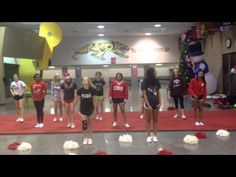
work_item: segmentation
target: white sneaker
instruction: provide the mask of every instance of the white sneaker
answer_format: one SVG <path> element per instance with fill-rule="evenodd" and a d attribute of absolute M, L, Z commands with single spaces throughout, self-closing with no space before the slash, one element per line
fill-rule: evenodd
<path fill-rule="evenodd" d="M 55 118 L 54 116 L 53 122 L 56 122 L 57 120 L 56 116 Z"/>
<path fill-rule="evenodd" d="M 144 117 L 144 115 L 142 113 L 140 116 L 140 119 L 143 119 Z"/>
<path fill-rule="evenodd" d="M 158 140 L 156 136 L 153 136 L 153 138 L 152 136 L 153 142 L 158 142 Z"/>
<path fill-rule="evenodd" d="M 200 126 L 200 123 L 199 122 L 195 122 L 195 123 L 196 126 Z"/>
<path fill-rule="evenodd" d="M 117 126 L 117 122 L 113 122 L 112 126 L 115 127 Z"/>
<path fill-rule="evenodd" d="M 131 126 L 127 123 L 126 123 L 123 125 L 127 128 L 129 128 Z"/>
<path fill-rule="evenodd" d="M 88 138 L 84 138 L 83 143 L 83 144 L 87 144 L 88 142 Z"/>
<path fill-rule="evenodd" d="M 21 118 L 20 117 L 15 121 L 20 122 Z"/>
<path fill-rule="evenodd" d="M 60 116 L 59 121 L 61 121 L 62 123 L 63 119 L 62 116 L 61 118 Z"/>
<path fill-rule="evenodd" d="M 104 117 L 100 116 L 99 120 L 103 120 L 103 118 Z"/>
<path fill-rule="evenodd" d="M 152 141 L 152 137 L 150 136 L 148 136 L 146 141 L 147 143 L 151 143 Z"/>
<path fill-rule="evenodd" d="M 202 126 L 206 125 L 202 122 L 200 122 L 198 123 Z"/>
<path fill-rule="evenodd" d="M 176 114 L 175 113 L 174 118 L 178 118 L 178 114 Z"/>
<path fill-rule="evenodd" d="M 19 122 L 23 123 L 24 122 L 24 118 L 20 118 L 20 121 Z"/>
<path fill-rule="evenodd" d="M 71 127 L 71 123 L 68 123 L 67 126 L 67 128 L 70 128 Z"/>
<path fill-rule="evenodd" d="M 96 118 L 96 120 L 99 120 L 99 115 L 97 115 Z"/>
<path fill-rule="evenodd" d="M 88 142 L 87 143 L 91 145 L 92 143 L 92 139 L 90 138 L 88 138 Z"/>
<path fill-rule="evenodd" d="M 42 122 L 40 125 L 39 123 L 39 128 L 43 128 L 44 126 L 44 124 Z"/>
<path fill-rule="evenodd" d="M 71 124 L 71 127 L 69 128 L 75 128 L 75 124 Z"/>
<path fill-rule="evenodd" d="M 186 119 L 186 116 L 184 115 L 180 116 L 183 118 L 181 119 Z"/>
<path fill-rule="evenodd" d="M 39 128 L 40 123 L 39 125 L 39 123 L 34 127 Z"/>

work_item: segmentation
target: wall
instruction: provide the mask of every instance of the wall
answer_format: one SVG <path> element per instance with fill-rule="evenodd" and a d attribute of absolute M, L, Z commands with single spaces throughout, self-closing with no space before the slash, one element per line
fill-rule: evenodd
<path fill-rule="evenodd" d="M 213 35 L 207 37 L 206 41 L 205 52 L 205 58 L 209 66 L 210 72 L 214 73 L 213 74 L 216 78 L 218 82 L 217 84 L 218 88 L 217 90 L 220 94 L 222 92 L 223 80 L 222 69 L 223 71 L 222 62 L 222 55 L 228 53 L 236 52 L 236 27 L 234 26 L 233 26 L 230 31 L 224 32 L 218 32 Z M 227 37 L 231 37 L 232 39 L 232 47 L 229 49 L 226 48 L 225 42 Z"/>
<path fill-rule="evenodd" d="M 27 58 L 31 59 L 40 60 L 42 59 L 43 49 L 45 41 L 45 39 L 37 35 L 37 34 L 25 32 L 18 30 L 19 29 L 6 28 L 5 33 L 3 51 L 3 56 L 9 57 L 22 58 Z"/>
<path fill-rule="evenodd" d="M 5 33 L 5 27 L 0 27 L 0 104 L 4 104 L 5 102 L 5 89 L 3 80 L 4 74 L 4 68 L 3 57 L 2 52 L 4 39 Z"/>
<path fill-rule="evenodd" d="M 111 64 L 111 58 L 114 57 L 116 58 L 116 64 L 132 64 L 155 63 L 171 63 L 178 62 L 179 58 L 178 42 L 178 35 L 165 35 L 161 36 L 139 37 L 136 36 L 132 37 L 112 37 L 100 38 L 78 37 L 64 37 L 60 45 L 56 49 L 55 47 L 54 53 L 52 59 L 52 64 L 56 66 L 60 66 L 65 65 L 69 66 L 76 65 L 94 65 Z M 104 59 L 99 59 L 93 56 L 91 56 L 91 52 L 87 54 L 75 55 L 77 56 L 73 58 L 74 52 L 86 45 L 91 43 L 95 41 L 108 41 L 106 40 L 118 41 L 123 44 L 129 46 L 127 47 L 135 49 L 131 50 L 126 53 L 130 57 L 128 58 L 120 57 L 114 53 L 110 52 L 104 55 Z M 160 51 L 159 48 L 169 48 L 169 51 Z"/>

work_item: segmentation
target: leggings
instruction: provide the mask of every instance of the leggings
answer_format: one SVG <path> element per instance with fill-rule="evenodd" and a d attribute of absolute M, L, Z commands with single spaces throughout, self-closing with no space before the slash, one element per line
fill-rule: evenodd
<path fill-rule="evenodd" d="M 36 109 L 37 115 L 37 119 L 38 123 L 43 123 L 44 111 L 43 113 L 44 103 L 44 99 L 40 101 L 34 101 L 34 105 Z"/>
<path fill-rule="evenodd" d="M 180 95 L 172 97 L 174 98 L 175 106 L 176 109 L 178 109 L 178 98 L 180 102 L 180 104 L 181 109 L 184 109 L 183 96 L 184 95 Z"/>

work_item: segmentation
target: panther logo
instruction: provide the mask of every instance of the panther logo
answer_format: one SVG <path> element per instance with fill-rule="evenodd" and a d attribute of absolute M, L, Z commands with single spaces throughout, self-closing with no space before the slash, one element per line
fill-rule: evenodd
<path fill-rule="evenodd" d="M 129 47 L 119 42 L 115 41 L 106 41 L 104 42 L 95 42 L 88 44 L 81 48 L 77 49 L 72 49 L 74 50 L 72 59 L 77 59 L 78 55 L 85 54 L 87 54 L 91 52 L 91 55 L 95 57 L 100 59 L 105 60 L 104 55 L 105 55 L 110 52 L 111 52 L 123 58 L 129 58 L 129 56 L 125 54 L 131 49 Z"/>

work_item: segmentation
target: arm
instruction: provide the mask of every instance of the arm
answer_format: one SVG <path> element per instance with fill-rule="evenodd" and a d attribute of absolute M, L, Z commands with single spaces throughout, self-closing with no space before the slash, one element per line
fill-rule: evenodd
<path fill-rule="evenodd" d="M 126 82 L 124 88 L 125 88 L 124 91 L 124 96 L 127 101 L 128 99 L 128 86 Z"/>
<path fill-rule="evenodd" d="M 80 95 L 77 95 L 76 101 L 77 103 L 75 104 L 78 104 L 78 109 L 80 113 L 81 100 Z"/>
<path fill-rule="evenodd" d="M 64 90 L 62 88 L 60 93 L 61 95 L 62 103 L 64 103 Z"/>
<path fill-rule="evenodd" d="M 51 83 L 51 95 L 53 98 L 53 93 L 54 91 L 53 86 L 54 88 L 53 80 Z"/>
<path fill-rule="evenodd" d="M 189 91 L 190 95 L 196 97 L 196 95 L 194 89 L 194 80 L 191 80 L 190 83 L 189 87 Z"/>
<path fill-rule="evenodd" d="M 90 79 L 89 78 L 89 83 L 90 87 L 93 87 L 91 88 L 96 89 L 96 87 Z"/>
<path fill-rule="evenodd" d="M 96 98 L 94 94 L 93 96 L 93 107 L 95 108 L 96 106 Z M 94 108 L 93 115 L 95 112 L 95 110 Z"/>

